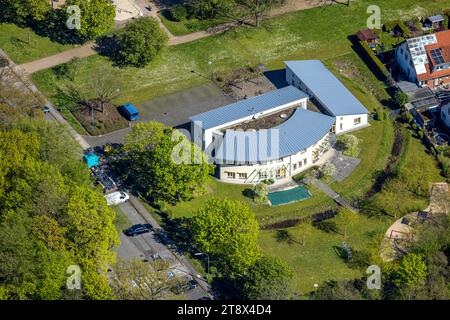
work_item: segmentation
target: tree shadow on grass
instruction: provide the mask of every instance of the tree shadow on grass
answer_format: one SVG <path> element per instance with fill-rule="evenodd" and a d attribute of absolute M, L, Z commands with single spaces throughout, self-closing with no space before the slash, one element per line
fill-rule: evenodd
<path fill-rule="evenodd" d="M 288 230 L 277 230 L 276 233 L 275 237 L 278 242 L 283 243 L 290 244 L 288 245 L 295 244 L 304 245 L 304 243 L 303 241 L 299 241 L 294 238 Z"/>
<path fill-rule="evenodd" d="M 339 229 L 339 228 L 336 223 L 337 222 L 331 221 L 323 221 L 319 222 L 315 222 L 311 225 L 317 229 L 324 232 L 329 233 L 339 234 L 342 235 L 342 234 Z"/>
<path fill-rule="evenodd" d="M 349 268 L 354 269 L 363 269 L 367 268 L 370 264 L 370 255 L 367 251 L 363 250 L 357 250 L 350 248 L 347 250 L 342 246 L 332 246 L 333 250 L 338 258 L 342 260 Z"/>
<path fill-rule="evenodd" d="M 123 60 L 123 58 L 120 54 L 120 47 L 118 37 L 117 35 L 108 35 L 101 37 L 96 40 L 96 45 L 95 49 L 98 53 L 98 54 L 107 58 L 112 62 L 114 67 L 125 67 L 126 65 Z"/>
<path fill-rule="evenodd" d="M 254 191 L 252 189 L 248 188 L 247 188 L 242 191 L 243 196 L 246 197 L 253 199 L 255 195 Z"/>

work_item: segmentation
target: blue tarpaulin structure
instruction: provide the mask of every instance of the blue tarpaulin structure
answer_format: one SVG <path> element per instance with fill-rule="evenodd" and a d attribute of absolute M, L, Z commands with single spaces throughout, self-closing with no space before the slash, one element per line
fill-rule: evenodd
<path fill-rule="evenodd" d="M 95 166 L 98 166 L 100 161 L 99 156 L 94 153 L 88 153 L 90 154 L 86 154 L 83 156 L 83 160 L 87 163 L 89 169 Z"/>
<path fill-rule="evenodd" d="M 138 120 L 139 118 L 139 112 L 137 108 L 132 104 L 131 103 L 127 103 L 122 106 L 123 112 L 124 112 L 126 117 L 129 121 Z"/>

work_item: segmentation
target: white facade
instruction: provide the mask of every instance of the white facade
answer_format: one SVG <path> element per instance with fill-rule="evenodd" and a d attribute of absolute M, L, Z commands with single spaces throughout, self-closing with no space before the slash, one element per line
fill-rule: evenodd
<path fill-rule="evenodd" d="M 356 130 L 358 130 L 367 126 L 368 126 L 368 114 L 361 114 L 357 115 L 336 116 L 335 132 L 337 135 L 348 132 Z"/>
<path fill-rule="evenodd" d="M 220 165 L 218 171 L 219 179 L 227 182 L 240 183 L 256 183 L 270 178 L 279 179 L 296 175 L 312 167 L 317 160 L 319 160 L 321 155 L 331 147 L 333 136 L 328 132 L 322 139 L 312 146 L 293 155 L 287 156 L 279 160 L 271 161 L 265 164 L 243 165 Z"/>
<path fill-rule="evenodd" d="M 440 115 L 442 120 L 447 127 L 448 128 L 450 128 L 450 102 L 445 105 L 442 106 L 441 109 Z"/>
<path fill-rule="evenodd" d="M 322 107 L 327 114 L 336 118 L 336 121 L 334 131 L 336 134 L 340 134 L 351 131 L 360 129 L 368 126 L 368 114 L 362 114 L 348 115 L 336 116 L 331 112 L 329 110 L 326 105 L 319 100 L 314 94 L 295 74 L 288 66 L 286 69 L 286 79 L 289 84 L 305 92 L 311 96 L 313 96 L 316 100 Z"/>

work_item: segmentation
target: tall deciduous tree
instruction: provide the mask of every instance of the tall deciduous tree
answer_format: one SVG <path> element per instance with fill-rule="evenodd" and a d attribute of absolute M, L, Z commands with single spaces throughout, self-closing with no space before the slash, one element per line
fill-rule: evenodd
<path fill-rule="evenodd" d="M 114 212 L 108 207 L 102 195 L 92 188 L 87 171 L 78 166 L 80 155 L 69 148 L 74 144 L 66 134 L 61 134 L 60 127 L 53 129 L 58 124 L 41 119 L 21 119 L 0 127 L 0 297 L 10 299 L 58 299 L 64 296 L 67 267 L 74 264 L 80 265 L 82 270 L 82 285 L 81 296 L 87 298 L 108 298 L 110 291 L 105 272 L 107 267 L 114 262 L 115 252 L 111 249 L 118 244 L 117 232 L 113 225 Z M 53 155 L 60 152 L 64 155 Z"/>
<path fill-rule="evenodd" d="M 235 2 L 234 0 L 188 0 L 187 5 L 194 14 L 196 16 L 201 19 L 213 18 L 220 14 L 225 14 L 230 8 L 234 6 Z"/>
<path fill-rule="evenodd" d="M 212 255 L 220 262 L 219 268 L 226 273 L 235 273 L 242 274 L 260 258 L 260 249 L 258 243 L 259 226 L 254 214 L 247 205 L 238 201 L 211 199 L 205 206 L 201 208 L 193 219 L 193 231 L 194 239 L 200 250 Z"/>
<path fill-rule="evenodd" d="M 285 3 L 285 0 L 236 0 L 237 3 L 243 10 L 247 11 L 249 15 L 253 17 L 256 27 L 259 27 L 261 18 L 271 10 L 275 7 Z"/>
<path fill-rule="evenodd" d="M 160 261 L 158 266 L 158 260 L 150 264 L 138 259 L 127 261 L 119 259 L 113 269 L 113 274 L 111 278 L 111 283 L 115 297 L 121 300 L 157 300 L 171 297 L 170 289 L 179 281 L 169 277 L 169 268 L 170 264 L 166 261 Z"/>
<path fill-rule="evenodd" d="M 120 33 L 118 39 L 120 58 L 122 63 L 138 67 L 143 67 L 156 58 L 159 53 L 166 47 L 168 41 L 168 37 L 155 18 L 149 17 L 141 17 L 127 24 L 124 29 Z"/>
<path fill-rule="evenodd" d="M 103 196 L 86 187 L 81 187 L 75 186 L 67 205 L 67 215 L 68 219 L 67 234 L 73 249 L 76 253 L 75 257 L 83 270 L 82 275 L 83 286 L 90 297 L 97 299 L 102 299 L 109 298 L 111 294 L 105 275 L 109 266 L 115 262 L 115 255 L 112 250 L 119 244 L 117 233 L 114 227 L 113 222 L 115 215 L 113 210 L 107 206 Z"/>
<path fill-rule="evenodd" d="M 246 299 L 255 300 L 286 300 L 292 297 L 292 284 L 293 270 L 288 264 L 279 258 L 263 256 L 253 265 L 249 269 L 244 281 L 243 288 L 243 292 Z"/>
<path fill-rule="evenodd" d="M 86 40 L 93 39 L 105 33 L 113 27 L 116 13 L 115 11 L 115 7 L 111 1 L 107 0 L 68 0 L 63 10 L 68 8 L 70 6 L 78 6 L 80 9 L 80 29 L 74 29 L 75 34 L 80 38 Z M 69 18 L 69 12 L 66 17 Z"/>
<path fill-rule="evenodd" d="M 164 200 L 174 204 L 180 200 L 187 200 L 191 198 L 194 192 L 202 189 L 207 178 L 213 171 L 214 167 L 208 163 L 206 157 L 200 148 L 186 139 L 186 137 L 177 131 L 158 122 L 138 123 L 124 139 L 124 150 L 127 154 L 127 170 L 130 174 L 129 182 L 139 190 L 155 200 Z"/>
<path fill-rule="evenodd" d="M 399 267 L 395 275 L 395 282 L 398 286 L 407 285 L 412 286 L 419 285 L 419 286 L 424 284 L 427 274 L 427 267 L 423 256 L 413 253 L 409 253 L 403 257 Z"/>

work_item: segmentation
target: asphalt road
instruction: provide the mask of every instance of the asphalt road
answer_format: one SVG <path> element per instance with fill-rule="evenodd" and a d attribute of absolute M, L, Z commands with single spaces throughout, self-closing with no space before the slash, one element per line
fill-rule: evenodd
<path fill-rule="evenodd" d="M 155 254 L 156 255 L 170 263 L 170 271 L 174 272 L 176 276 L 185 277 L 189 280 L 193 278 L 197 278 L 197 275 L 192 273 L 185 265 L 181 263 L 177 257 L 162 243 L 158 242 L 154 232 L 152 232 L 136 236 L 137 237 L 129 237 L 121 233 L 120 237 L 121 243 L 117 253 L 119 257 L 128 260 L 136 258 L 152 260 Z M 119 205 L 132 224 L 143 224 L 148 223 L 137 211 L 130 202 L 127 202 Z M 197 300 L 207 295 L 200 285 L 194 289 L 185 292 L 186 299 L 191 300 Z"/>

